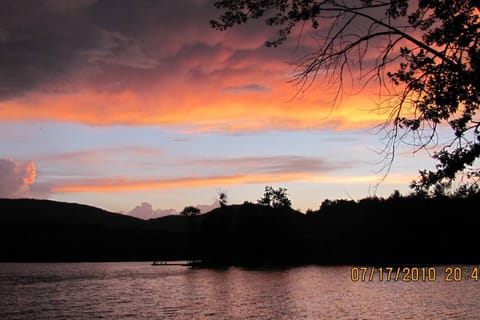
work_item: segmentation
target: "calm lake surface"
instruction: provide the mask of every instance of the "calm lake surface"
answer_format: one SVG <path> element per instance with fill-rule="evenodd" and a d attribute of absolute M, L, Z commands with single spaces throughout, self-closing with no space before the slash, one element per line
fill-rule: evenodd
<path fill-rule="evenodd" d="M 178 266 L 152 266 L 147 262 L 129 263 L 96 263 L 20 264 L 6 263 L 0 264 L 0 319 L 238 319 L 480 319 L 480 281 L 464 280 L 457 282 L 445 282 L 440 270 L 435 282 L 367 281 L 352 282 L 351 277 L 351 267 L 331 267 L 311 266 L 271 270 L 253 270 L 238 268 L 230 268 L 222 270 L 194 269 Z M 469 269 L 474 266 L 461 266 Z"/>

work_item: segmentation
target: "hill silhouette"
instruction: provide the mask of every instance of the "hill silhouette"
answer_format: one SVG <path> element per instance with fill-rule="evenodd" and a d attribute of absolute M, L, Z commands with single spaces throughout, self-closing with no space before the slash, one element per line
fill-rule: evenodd
<path fill-rule="evenodd" d="M 143 220 L 130 216 L 116 213 L 112 213 L 95 207 L 74 203 L 59 202 L 47 200 L 25 199 L 0 199 L 0 208 L 2 209 L 0 219 L 9 222 L 30 222 L 33 220 L 42 223 L 46 223 L 69 224 L 73 225 L 90 224 L 115 227 L 128 227 L 142 223 Z"/>
<path fill-rule="evenodd" d="M 480 252 L 476 239 L 480 218 L 477 211 L 480 195 L 462 198 L 438 197 L 433 199 L 416 197 L 369 198 L 358 201 L 338 200 L 324 202 L 320 210 L 304 214 L 287 207 L 277 208 L 248 203 L 221 207 L 199 216 L 187 217 L 178 215 L 144 220 L 83 205 L 42 200 L 16 199 L 0 199 L 0 240 L 3 248 L 0 252 L 0 261 L 115 261 L 138 260 L 187 260 L 200 259 L 206 266 L 235 265 L 255 266 L 262 265 L 329 264 L 405 264 L 480 263 Z"/>
<path fill-rule="evenodd" d="M 129 216 L 110 212 L 89 206 L 72 203 L 67 203 L 44 200 L 22 199 L 0 199 L 0 238 L 3 248 L 0 254 L 0 260 L 5 261 L 104 261 L 152 259 L 152 252 L 158 249 L 157 235 L 144 227 L 146 221 Z"/>

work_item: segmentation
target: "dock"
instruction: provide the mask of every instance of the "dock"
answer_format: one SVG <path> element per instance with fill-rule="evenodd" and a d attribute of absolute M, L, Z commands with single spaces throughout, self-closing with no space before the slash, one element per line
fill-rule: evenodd
<path fill-rule="evenodd" d="M 195 267 L 200 265 L 201 263 L 201 261 L 189 261 L 191 262 L 183 261 L 153 261 L 152 266 L 180 266 Z"/>

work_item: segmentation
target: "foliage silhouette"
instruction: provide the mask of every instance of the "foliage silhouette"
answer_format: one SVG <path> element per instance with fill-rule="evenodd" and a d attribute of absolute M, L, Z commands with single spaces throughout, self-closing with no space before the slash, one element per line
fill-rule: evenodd
<path fill-rule="evenodd" d="M 389 95 L 380 109 L 388 113 L 384 124 L 386 144 L 384 152 L 388 173 L 399 143 L 413 144 L 415 150 L 435 148 L 432 156 L 437 162 L 436 170 L 421 170 L 419 179 L 412 182 L 411 188 L 420 193 L 435 194 L 451 185 L 455 179 L 460 179 L 460 185 L 475 186 L 480 178 L 480 168 L 477 161 L 480 155 L 480 122 L 478 117 L 480 77 L 480 21 L 479 17 L 480 0 L 358 0 L 354 1 L 332 0 L 308 0 L 304 1 L 274 0 L 255 1 L 251 0 L 219 0 L 213 5 L 222 12 L 218 19 L 210 21 L 213 28 L 223 30 L 258 19 L 265 21 L 266 25 L 276 29 L 277 37 L 265 44 L 275 47 L 283 43 L 297 26 L 305 33 L 305 25 L 313 30 L 319 45 L 318 50 L 298 60 L 298 72 L 293 79 L 303 90 L 321 75 L 331 84 L 338 86 L 335 101 L 341 96 L 344 88 L 344 79 L 355 68 L 361 70 L 359 79 L 364 85 L 376 79 Z M 440 126 L 449 127 L 451 131 L 447 141 L 439 142 L 437 132 Z"/>
<path fill-rule="evenodd" d="M 187 206 L 179 213 L 182 215 L 188 217 L 196 216 L 200 214 L 200 209 L 197 208 L 193 206 Z"/>
<path fill-rule="evenodd" d="M 219 190 L 217 191 L 218 199 L 219 203 L 221 207 L 225 207 L 228 203 L 228 196 L 226 192 L 224 191 Z"/>
<path fill-rule="evenodd" d="M 287 196 L 287 188 L 281 188 L 275 189 L 271 186 L 266 185 L 263 197 L 257 201 L 258 204 L 275 208 L 280 208 L 285 207 L 289 208 L 291 206 L 291 202 Z"/>

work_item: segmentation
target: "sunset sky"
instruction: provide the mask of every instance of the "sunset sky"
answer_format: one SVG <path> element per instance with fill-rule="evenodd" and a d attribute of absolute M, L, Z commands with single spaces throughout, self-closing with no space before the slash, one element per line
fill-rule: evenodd
<path fill-rule="evenodd" d="M 18 197 L 41 198 L 94 205 L 111 211 L 128 213 L 135 208 L 146 217 L 164 213 L 166 209 L 180 210 L 187 205 L 212 205 L 219 190 L 226 191 L 231 204 L 261 198 L 265 184 L 287 188 L 294 209 L 317 209 L 324 199 L 349 198 L 357 199 L 371 195 L 387 196 L 396 189 L 406 193 L 410 182 L 420 169 L 432 167 L 433 163 L 423 151 L 412 155 L 413 148 L 401 147 L 385 181 L 375 189 L 382 177 L 383 155 L 377 152 L 385 145 L 374 127 L 385 120 L 386 115 L 377 111 L 378 89 L 374 83 L 361 91 L 347 89 L 341 100 L 332 108 L 335 90 L 319 80 L 298 95 L 299 87 L 290 82 L 295 71 L 294 62 L 305 53 L 314 52 L 316 43 L 305 33 L 300 44 L 296 36 L 278 48 L 266 48 L 263 43 L 273 35 L 261 22 L 222 32 L 210 28 L 208 21 L 220 15 L 209 0 L 155 1 L 73 0 L 0 1 L 0 197 Z"/>

